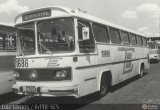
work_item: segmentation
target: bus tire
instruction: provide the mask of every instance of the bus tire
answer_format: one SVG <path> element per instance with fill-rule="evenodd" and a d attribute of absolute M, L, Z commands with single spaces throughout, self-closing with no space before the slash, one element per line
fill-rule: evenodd
<path fill-rule="evenodd" d="M 140 72 L 139 76 L 142 77 L 143 77 L 144 73 L 144 64 L 141 64 Z"/>
<path fill-rule="evenodd" d="M 109 86 L 108 87 L 107 76 L 106 74 L 103 74 L 101 78 L 100 89 L 99 93 L 98 91 L 99 98 L 101 98 L 105 96 L 107 94 Z"/>

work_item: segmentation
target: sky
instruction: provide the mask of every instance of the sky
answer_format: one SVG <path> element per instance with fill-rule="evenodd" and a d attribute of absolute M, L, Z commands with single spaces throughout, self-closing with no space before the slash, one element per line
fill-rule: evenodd
<path fill-rule="evenodd" d="M 25 12 L 29 10 L 43 7 L 54 6 L 61 6 L 73 9 L 78 9 L 78 8 L 82 10 L 87 11 L 87 13 L 97 17 L 108 21 L 119 25 L 124 26 L 130 29 L 144 33 L 145 35 L 154 37 L 155 36 L 159 36 L 160 30 L 160 22 L 159 24 L 160 18 L 160 0 L 0 0 L 0 22 L 3 23 L 14 25 L 14 20 L 17 15 L 23 12 Z"/>

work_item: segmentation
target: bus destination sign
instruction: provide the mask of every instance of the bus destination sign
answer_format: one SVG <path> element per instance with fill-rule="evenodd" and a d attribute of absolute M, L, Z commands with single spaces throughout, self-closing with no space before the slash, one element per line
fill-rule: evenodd
<path fill-rule="evenodd" d="M 32 13 L 26 14 L 22 16 L 22 20 L 25 21 L 39 18 L 47 17 L 51 16 L 51 10 L 43 10 L 41 11 L 34 12 Z"/>

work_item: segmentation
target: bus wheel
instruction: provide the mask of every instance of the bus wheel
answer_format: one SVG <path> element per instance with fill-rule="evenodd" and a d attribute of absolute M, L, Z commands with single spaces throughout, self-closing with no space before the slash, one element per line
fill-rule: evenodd
<path fill-rule="evenodd" d="M 108 90 L 107 78 L 105 74 L 103 74 L 101 79 L 100 88 L 99 94 L 99 98 L 101 98 L 107 94 Z"/>
<path fill-rule="evenodd" d="M 141 78 L 144 74 L 144 67 L 145 66 L 141 65 L 140 73 L 139 75 Z"/>

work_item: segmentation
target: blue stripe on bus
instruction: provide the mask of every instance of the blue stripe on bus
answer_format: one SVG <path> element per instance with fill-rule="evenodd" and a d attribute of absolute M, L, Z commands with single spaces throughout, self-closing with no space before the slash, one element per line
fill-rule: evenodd
<path fill-rule="evenodd" d="M 120 61 L 107 63 L 94 65 L 90 65 L 78 67 L 74 68 L 76 69 L 80 69 L 91 68 L 96 67 L 109 65 L 113 65 L 117 64 L 124 63 L 132 61 L 135 61 L 143 59 L 148 59 L 148 57 L 144 57 L 146 58 L 141 58 L 128 60 L 124 61 Z"/>

